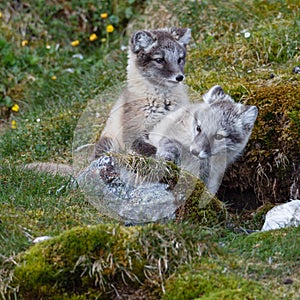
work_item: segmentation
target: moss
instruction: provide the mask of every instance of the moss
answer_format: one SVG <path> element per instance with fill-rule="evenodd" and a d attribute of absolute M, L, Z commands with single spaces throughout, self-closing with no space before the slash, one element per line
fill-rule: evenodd
<path fill-rule="evenodd" d="M 99 286 L 99 294 L 104 295 L 107 290 L 107 281 L 113 278 L 114 282 L 122 281 L 122 276 L 129 279 L 132 268 L 137 280 L 143 280 L 142 264 L 138 257 L 134 257 L 132 265 L 129 267 L 130 259 L 130 255 L 134 256 L 134 253 L 128 254 L 126 251 L 125 236 L 130 241 L 133 230 L 130 228 L 123 228 L 111 226 L 101 226 L 99 227 L 90 227 L 76 228 L 62 235 L 40 244 L 35 245 L 21 257 L 20 263 L 15 272 L 15 281 L 20 287 L 20 293 L 24 298 L 28 299 L 48 297 L 48 299 L 58 294 L 68 293 L 81 294 L 89 294 L 89 289 Z M 127 272 L 122 273 L 122 268 L 128 268 Z M 134 248 L 138 248 L 136 243 Z"/>
<path fill-rule="evenodd" d="M 213 263 L 202 262 L 202 263 L 193 266 L 194 270 L 171 277 L 166 284 L 166 292 L 161 299 L 165 300 L 172 299 L 172 300 L 191 299 L 255 299 L 260 299 L 269 295 L 269 292 L 260 283 L 245 279 L 237 275 L 229 273 L 224 269 L 222 270 L 217 264 Z"/>
<path fill-rule="evenodd" d="M 300 254 L 299 246 L 300 238 L 300 227 L 296 227 L 294 228 L 282 229 L 263 232 L 259 232 L 248 236 L 242 236 L 237 239 L 230 244 L 230 249 L 238 252 L 239 256 L 242 253 L 245 258 L 257 258 L 261 261 L 266 261 L 270 257 L 278 263 L 285 261 L 287 261 L 292 264 L 297 264 L 298 259 Z"/>
<path fill-rule="evenodd" d="M 110 299 L 115 288 L 120 292 L 129 289 L 133 290 L 137 289 L 145 282 L 146 274 L 148 279 L 157 286 L 180 265 L 188 263 L 196 252 L 201 256 L 212 255 L 217 255 L 218 251 L 213 242 L 206 242 L 207 236 L 212 234 L 207 231 L 199 231 L 199 227 L 194 227 L 190 225 L 183 225 L 178 227 L 173 225 L 149 225 L 142 227 L 126 227 L 109 224 L 102 224 L 97 226 L 75 228 L 47 241 L 35 245 L 17 259 L 18 264 L 14 272 L 13 282 L 9 285 L 19 289 L 18 295 L 23 299 L 54 299 L 61 295 L 86 296 L 87 298 Z M 200 244 L 202 250 L 199 254 Z"/>
<path fill-rule="evenodd" d="M 212 227 L 218 224 L 221 224 L 225 222 L 227 218 L 227 213 L 226 206 L 219 200 L 208 192 L 205 187 L 204 183 L 199 180 L 197 180 L 195 184 L 193 192 L 191 194 L 185 202 L 177 211 L 177 218 L 180 220 L 189 221 L 197 224 L 201 226 L 205 226 Z"/>

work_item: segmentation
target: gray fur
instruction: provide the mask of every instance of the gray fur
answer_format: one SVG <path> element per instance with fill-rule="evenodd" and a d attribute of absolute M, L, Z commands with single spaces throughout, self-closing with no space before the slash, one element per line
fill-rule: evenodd
<path fill-rule="evenodd" d="M 224 173 L 227 167 L 236 160 L 243 151 L 251 134 L 257 115 L 258 109 L 254 106 L 249 106 L 234 102 L 232 98 L 224 92 L 220 86 L 214 86 L 203 96 L 204 102 L 186 107 L 168 116 L 164 119 L 154 128 L 150 134 L 150 140 L 152 144 L 158 148 L 157 152 L 157 156 L 168 160 L 179 161 L 182 168 L 203 179 L 206 183 L 208 188 L 213 194 L 217 192 Z"/>
<path fill-rule="evenodd" d="M 151 148 L 147 143 L 147 137 L 151 129 L 163 118 L 171 112 L 189 103 L 186 87 L 181 83 L 184 79 L 184 71 L 186 52 L 186 46 L 190 39 L 191 29 L 181 28 L 165 28 L 167 29 L 149 30 L 143 30 L 135 32 L 131 38 L 131 46 L 129 52 L 127 71 L 127 85 L 122 94 L 111 111 L 109 118 L 95 149 L 95 157 L 98 157 L 104 150 L 122 151 L 133 150 L 144 155 L 143 149 L 153 152 Z"/>

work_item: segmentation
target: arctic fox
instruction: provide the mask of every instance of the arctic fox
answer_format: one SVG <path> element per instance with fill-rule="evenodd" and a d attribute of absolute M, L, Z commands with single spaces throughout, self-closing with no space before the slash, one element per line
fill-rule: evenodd
<path fill-rule="evenodd" d="M 149 155 L 154 155 L 156 151 L 155 147 L 146 142 L 148 134 L 154 125 L 160 121 L 165 115 L 189 103 L 186 87 L 182 82 L 185 78 L 184 73 L 184 69 L 187 49 L 186 47 L 191 37 L 191 30 L 188 28 L 174 28 L 176 27 L 153 30 L 141 30 L 134 33 L 131 37 L 130 49 L 128 54 L 127 77 L 127 84 L 125 89 L 116 103 L 113 108 L 98 142 L 96 144 L 94 152 L 89 160 L 99 157 L 107 151 L 111 151 L 133 150 L 140 154 Z M 57 174 L 76 174 L 75 170 L 70 166 L 53 163 L 45 163 L 37 162 L 26 165 L 25 168 Z"/>
<path fill-rule="evenodd" d="M 216 193 L 221 183 L 224 172 L 228 165 L 234 162 L 244 149 L 250 136 L 259 110 L 254 106 L 249 106 L 234 102 L 232 98 L 227 94 L 223 90 L 220 86 L 213 86 L 207 93 L 203 95 L 204 102 L 187 106 L 178 110 L 167 116 L 153 128 L 149 135 L 149 142 L 157 148 L 156 156 L 163 159 L 173 161 L 181 166 L 182 168 L 199 177 L 206 183 L 208 189 L 212 194 Z"/>
<path fill-rule="evenodd" d="M 189 42 L 191 35 L 191 30 L 187 28 L 165 28 L 167 29 L 149 30 L 143 30 L 135 32 L 131 38 L 131 43 L 128 56 L 127 77 L 127 86 L 114 106 L 107 121 L 106 125 L 95 147 L 95 158 L 101 156 L 104 152 L 112 150 L 118 152 L 126 150 L 133 150 L 140 154 L 149 155 L 155 154 L 156 149 L 147 142 L 148 134 L 153 127 L 166 115 L 182 106 L 187 105 L 189 101 L 185 85 L 181 83 L 185 79 L 184 70 L 186 54 L 186 47 Z"/>

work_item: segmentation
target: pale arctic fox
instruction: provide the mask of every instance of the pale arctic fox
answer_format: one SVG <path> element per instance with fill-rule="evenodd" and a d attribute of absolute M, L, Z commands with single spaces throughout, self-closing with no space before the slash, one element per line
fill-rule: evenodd
<path fill-rule="evenodd" d="M 232 98 L 227 94 L 223 90 L 220 86 L 213 86 L 207 93 L 203 95 L 204 102 L 188 106 L 180 109 L 170 114 L 154 127 L 149 136 L 149 140 L 157 149 L 157 157 L 173 161 L 178 164 L 184 169 L 201 178 L 206 184 L 208 189 L 212 194 L 216 193 L 221 183 L 224 172 L 228 165 L 234 162 L 244 149 L 251 134 L 258 112 L 256 106 L 249 106 L 234 102 Z"/>
<path fill-rule="evenodd" d="M 192 31 L 188 28 L 171 28 L 152 30 L 141 30 L 136 32 L 131 36 L 130 45 L 128 56 L 127 75 L 127 83 L 125 89 L 111 111 L 105 127 L 95 147 L 94 154 L 88 160 L 92 160 L 101 156 L 107 151 L 120 151 L 132 149 L 141 154 L 150 155 L 154 155 L 157 149 L 146 142 L 148 134 L 152 127 L 162 119 L 167 114 L 189 103 L 186 87 L 182 82 L 185 78 L 184 71 L 187 48 L 186 47 L 190 40 Z M 28 169 L 35 169 L 36 171 L 66 175 L 77 173 L 71 166 L 53 163 L 45 163 L 37 162 L 24 166 Z"/>
<path fill-rule="evenodd" d="M 100 138 L 95 147 L 95 158 L 101 156 L 103 152 L 112 150 L 118 152 L 126 150 L 134 150 L 140 154 L 151 155 L 155 154 L 156 149 L 147 142 L 148 134 L 155 124 L 157 124 L 164 116 L 177 109 L 189 103 L 186 87 L 182 83 L 185 77 L 184 72 L 186 53 L 186 47 L 191 37 L 191 30 L 187 28 L 165 28 L 167 29 L 149 30 L 143 30 L 135 32 L 132 36 L 128 57 L 127 76 L 127 86 L 113 108 L 108 119 Z"/>

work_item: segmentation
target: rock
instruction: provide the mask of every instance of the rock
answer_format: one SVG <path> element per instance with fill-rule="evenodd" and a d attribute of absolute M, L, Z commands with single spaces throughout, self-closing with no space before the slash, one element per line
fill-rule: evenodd
<path fill-rule="evenodd" d="M 195 223 L 207 226 L 212 226 L 226 220 L 227 216 L 227 212 L 225 206 L 205 188 L 205 184 L 198 178 L 179 168 L 175 164 L 161 160 L 157 160 L 153 158 L 130 154 L 111 153 L 104 155 L 90 163 L 76 178 L 77 183 L 85 195 L 86 199 L 103 215 L 112 219 L 122 222 L 128 226 L 156 222 L 165 222 L 171 219 L 176 219 L 181 221 L 190 220 Z"/>
<path fill-rule="evenodd" d="M 50 239 L 53 237 L 47 236 L 41 236 L 36 238 L 32 241 L 34 244 L 39 243 Z"/>
<path fill-rule="evenodd" d="M 94 161 L 77 177 L 77 182 L 87 197 L 88 201 L 98 209 L 102 213 L 108 216 L 121 221 L 137 223 L 145 223 L 158 221 L 173 218 L 178 205 L 172 192 L 169 188 L 168 184 L 157 181 L 150 181 L 145 179 L 143 175 L 137 178 L 139 172 L 135 170 L 127 171 L 125 165 L 112 156 L 105 155 Z"/>
<path fill-rule="evenodd" d="M 273 207 L 266 215 L 265 222 L 261 230 L 264 231 L 278 229 L 287 227 L 298 226 L 300 225 L 300 200 L 291 200 L 290 202 L 280 205 Z"/>

